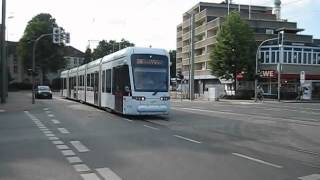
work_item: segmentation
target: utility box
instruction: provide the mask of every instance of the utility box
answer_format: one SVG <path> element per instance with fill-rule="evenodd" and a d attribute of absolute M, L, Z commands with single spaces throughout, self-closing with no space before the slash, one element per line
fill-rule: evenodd
<path fill-rule="evenodd" d="M 217 87 L 212 87 L 208 88 L 208 100 L 211 101 L 218 101 L 219 99 L 219 91 Z"/>

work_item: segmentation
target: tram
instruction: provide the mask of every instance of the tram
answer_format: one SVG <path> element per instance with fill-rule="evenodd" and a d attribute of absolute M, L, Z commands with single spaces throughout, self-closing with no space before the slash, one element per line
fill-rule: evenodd
<path fill-rule="evenodd" d="M 61 72 L 60 78 L 62 83 L 61 96 L 67 98 L 94 105 L 101 108 L 109 109 L 118 113 L 129 115 L 165 115 L 169 113 L 170 105 L 169 81 L 170 75 L 170 62 L 168 53 L 165 49 L 147 48 L 129 47 L 108 55 L 84 65 L 68 70 Z"/>

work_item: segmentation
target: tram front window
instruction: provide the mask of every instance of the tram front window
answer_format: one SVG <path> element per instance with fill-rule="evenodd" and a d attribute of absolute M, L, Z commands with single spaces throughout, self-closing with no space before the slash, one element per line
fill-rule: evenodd
<path fill-rule="evenodd" d="M 162 68 L 142 68 L 138 67 L 134 69 L 134 81 L 135 91 L 144 91 L 151 92 L 149 91 L 156 92 L 154 91 L 160 92 L 164 92 L 168 90 L 168 83 L 167 78 L 168 80 L 168 74 L 166 69 Z"/>
<path fill-rule="evenodd" d="M 167 56 L 160 55 L 144 54 L 135 54 L 133 55 L 132 56 L 132 62 L 134 86 L 135 91 L 146 92 L 155 92 L 155 94 L 158 92 L 167 92 L 168 90 L 168 60 Z"/>

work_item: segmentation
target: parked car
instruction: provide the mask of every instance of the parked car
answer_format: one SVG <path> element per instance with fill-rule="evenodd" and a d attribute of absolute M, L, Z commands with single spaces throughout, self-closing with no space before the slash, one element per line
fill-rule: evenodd
<path fill-rule="evenodd" d="M 35 90 L 35 98 L 45 98 L 52 99 L 52 92 L 49 86 L 37 86 Z"/>

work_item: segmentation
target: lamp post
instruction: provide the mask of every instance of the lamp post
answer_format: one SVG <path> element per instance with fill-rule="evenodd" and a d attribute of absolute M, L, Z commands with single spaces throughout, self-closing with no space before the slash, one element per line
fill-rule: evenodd
<path fill-rule="evenodd" d="M 278 37 L 281 42 L 279 45 L 280 51 L 280 58 L 278 62 L 277 68 L 278 72 L 278 101 L 280 101 L 281 96 L 280 98 L 281 92 L 280 94 L 281 88 L 281 64 L 283 61 L 283 47 L 284 35 L 284 31 L 280 31 L 279 37 Z"/>
<path fill-rule="evenodd" d="M 35 77 L 34 79 L 35 73 L 35 53 L 37 44 L 40 39 L 44 37 L 52 35 L 52 33 L 48 33 L 50 34 L 43 34 L 38 37 L 35 41 L 33 45 L 32 58 L 32 76 L 31 74 L 32 82 L 32 104 L 35 104 L 35 94 L 34 90 L 35 86 Z"/>
<path fill-rule="evenodd" d="M 261 47 L 264 43 L 280 39 L 278 38 L 270 38 L 272 39 L 268 39 L 261 42 L 257 49 L 256 54 L 256 61 L 255 74 L 257 77 L 258 72 L 258 60 L 259 52 Z M 255 101 L 257 101 L 257 88 L 258 80 L 256 76 L 255 79 Z"/>
<path fill-rule="evenodd" d="M 193 13 L 187 13 L 190 19 L 190 49 L 189 66 L 189 98 L 191 101 L 194 100 L 194 38 L 195 34 L 194 30 L 195 30 L 194 26 L 195 22 L 195 14 Z"/>
<path fill-rule="evenodd" d="M 6 44 L 5 35 L 6 17 L 6 0 L 2 0 L 2 17 L 1 32 L 1 36 L 0 40 L 1 46 L 1 69 L 2 67 L 1 84 L 0 92 L 1 96 L 1 102 L 2 104 L 6 103 L 7 85 L 7 69 L 6 51 Z"/>

